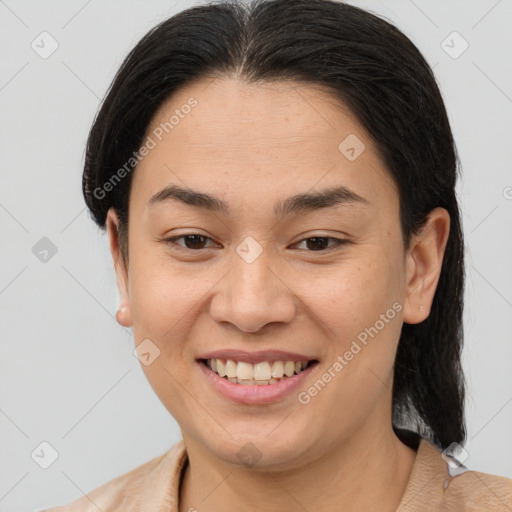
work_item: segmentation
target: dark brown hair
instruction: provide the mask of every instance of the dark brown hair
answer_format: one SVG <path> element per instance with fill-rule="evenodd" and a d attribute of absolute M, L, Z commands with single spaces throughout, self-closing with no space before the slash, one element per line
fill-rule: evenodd
<path fill-rule="evenodd" d="M 408 428 L 446 448 L 453 442 L 463 443 L 465 439 L 464 412 L 464 380 L 460 359 L 463 341 L 462 323 L 464 280 L 463 237 L 455 188 L 459 161 L 442 97 L 431 69 L 415 45 L 395 26 L 376 15 L 357 7 L 334 0 L 257 0 L 249 3 L 233 0 L 193 7 L 166 19 L 147 33 L 127 56 L 115 77 L 96 117 L 88 139 L 83 180 L 83 196 L 95 222 L 104 229 L 107 210 L 113 206 L 119 215 L 122 253 L 128 263 L 127 234 L 129 193 L 136 162 L 132 156 L 139 149 L 148 126 L 160 105 L 178 90 L 195 80 L 206 77 L 234 77 L 248 83 L 290 80 L 321 86 L 347 105 L 366 129 L 399 191 L 401 225 L 405 247 L 425 223 L 429 212 L 439 206 L 450 213 L 451 225 L 440 276 L 429 317 L 418 325 L 403 324 L 396 357 L 393 390 L 393 421 L 395 429 Z M 118 170 L 130 160 L 133 164 L 120 180 Z"/>

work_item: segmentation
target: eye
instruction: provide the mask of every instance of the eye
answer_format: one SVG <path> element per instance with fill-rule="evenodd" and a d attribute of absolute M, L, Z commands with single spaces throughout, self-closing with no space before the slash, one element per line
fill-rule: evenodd
<path fill-rule="evenodd" d="M 349 243 L 349 240 L 335 238 L 333 237 L 309 237 L 301 239 L 298 244 L 305 242 L 307 243 L 306 247 L 307 247 L 313 250 L 308 252 L 328 252 L 335 249 L 341 245 Z M 330 240 L 335 241 L 330 247 L 325 247 L 325 241 Z M 312 242 L 308 243 L 307 242 Z"/>
<path fill-rule="evenodd" d="M 174 237 L 164 240 L 167 244 L 172 245 L 179 249 L 190 250 L 199 250 L 207 248 L 202 246 L 206 240 L 211 240 L 210 238 L 200 234 L 193 233 L 191 234 L 187 234 Z M 186 241 L 184 246 L 175 241 L 181 239 L 185 239 Z"/>
<path fill-rule="evenodd" d="M 210 247 L 204 247 L 205 242 L 212 239 L 203 235 L 195 233 L 192 233 L 169 238 L 164 240 L 167 244 L 171 245 L 180 250 L 188 250 L 197 251 L 208 248 Z M 349 243 L 349 240 L 330 237 L 309 237 L 301 239 L 297 244 L 307 243 L 306 247 L 311 250 L 307 252 L 329 252 L 344 244 Z M 332 245 L 326 247 L 324 242 L 330 240 L 334 242 Z M 181 239 L 185 239 L 185 245 L 175 242 Z"/>

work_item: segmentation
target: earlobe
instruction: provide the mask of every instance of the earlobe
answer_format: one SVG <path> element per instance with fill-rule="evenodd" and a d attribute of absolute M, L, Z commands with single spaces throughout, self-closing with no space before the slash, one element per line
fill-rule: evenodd
<path fill-rule="evenodd" d="M 403 319 L 405 323 L 414 324 L 421 323 L 429 316 L 433 300 L 440 276 L 444 254 L 448 239 L 450 227 L 450 215 L 445 209 L 438 207 L 431 211 L 425 224 L 420 233 L 412 237 L 409 250 L 406 256 L 406 293 Z"/>
<path fill-rule="evenodd" d="M 129 305 L 121 304 L 120 305 L 117 312 L 116 313 L 116 319 L 119 324 L 124 326 L 125 327 L 130 327 L 132 324 L 131 314 L 130 310 Z"/>
<path fill-rule="evenodd" d="M 120 299 L 120 303 L 116 316 L 117 322 L 125 327 L 132 326 L 132 321 L 128 289 L 128 272 L 120 250 L 119 241 L 119 220 L 115 210 L 112 206 L 108 211 L 106 221 L 109 239 L 109 243 L 114 265 L 119 293 Z"/>

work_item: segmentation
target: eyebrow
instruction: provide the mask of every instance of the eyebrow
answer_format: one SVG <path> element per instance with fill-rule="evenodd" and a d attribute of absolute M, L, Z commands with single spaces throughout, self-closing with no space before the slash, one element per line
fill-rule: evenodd
<path fill-rule="evenodd" d="M 368 205 L 369 201 L 345 186 L 338 186 L 311 193 L 301 193 L 276 202 L 274 209 L 275 216 L 281 218 L 293 213 L 306 213 L 341 205 L 358 203 Z M 151 206 L 169 201 L 178 201 L 191 206 L 214 212 L 229 214 L 229 205 L 222 199 L 213 195 L 171 184 L 155 194 L 150 199 L 147 205 Z"/>

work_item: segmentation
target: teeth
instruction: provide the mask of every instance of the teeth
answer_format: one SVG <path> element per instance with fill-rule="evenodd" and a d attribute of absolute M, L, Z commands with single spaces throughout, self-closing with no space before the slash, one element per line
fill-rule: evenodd
<path fill-rule="evenodd" d="M 271 368 L 269 362 L 261 362 L 254 365 L 253 370 L 253 380 L 269 380 L 272 376 L 271 372 Z"/>
<path fill-rule="evenodd" d="M 287 361 L 284 365 L 284 372 L 287 377 L 292 377 L 295 371 L 295 363 L 292 361 Z"/>
<path fill-rule="evenodd" d="M 236 368 L 236 376 L 238 379 L 245 380 L 252 380 L 253 378 L 253 365 L 249 363 L 243 362 L 239 362 Z"/>
<path fill-rule="evenodd" d="M 226 376 L 225 364 L 222 360 L 218 359 L 214 360 L 208 360 L 211 369 L 215 372 L 219 374 L 219 376 L 224 377 Z M 216 369 L 214 367 L 212 363 L 212 361 L 213 361 L 217 362 L 215 363 Z"/>
<path fill-rule="evenodd" d="M 284 365 L 282 361 L 274 361 L 272 365 L 271 377 L 274 378 L 282 378 L 284 374 Z"/>
<path fill-rule="evenodd" d="M 236 363 L 232 360 L 227 359 L 225 367 L 226 374 L 228 378 L 233 378 L 237 377 L 237 363 Z"/>
<path fill-rule="evenodd" d="M 244 385 L 263 385 L 275 383 L 284 378 L 287 378 L 299 373 L 307 367 L 309 361 L 266 361 L 254 364 L 243 362 L 237 362 L 233 360 L 211 359 L 207 359 L 207 366 L 220 376 L 225 378 L 231 382 Z"/>

